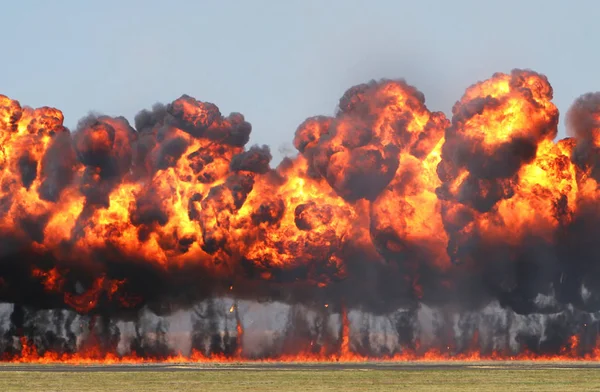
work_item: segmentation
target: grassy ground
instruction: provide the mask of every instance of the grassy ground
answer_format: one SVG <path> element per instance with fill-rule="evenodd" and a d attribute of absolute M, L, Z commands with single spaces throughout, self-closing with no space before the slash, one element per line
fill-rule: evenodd
<path fill-rule="evenodd" d="M 64 391 L 109 392 L 126 391 L 204 391 L 278 391 L 396 391 L 400 390 L 421 391 L 526 391 L 600 391 L 600 369 L 530 368 L 488 368 L 456 367 L 440 369 L 434 368 L 407 368 L 398 370 L 366 369 L 327 370 L 323 369 L 281 370 L 265 369 L 229 370 L 217 370 L 201 369 L 197 371 L 69 372 L 8 371 L 0 373 L 0 391 L 6 392 L 21 391 Z"/>

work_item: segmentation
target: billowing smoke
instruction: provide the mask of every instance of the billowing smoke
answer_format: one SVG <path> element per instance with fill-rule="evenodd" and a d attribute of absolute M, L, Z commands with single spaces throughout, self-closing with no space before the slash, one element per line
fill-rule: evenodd
<path fill-rule="evenodd" d="M 241 359 L 416 358 L 426 355 L 498 358 L 509 355 L 597 356 L 598 316 L 600 309 L 600 249 L 595 228 L 600 227 L 600 164 L 600 94 L 587 94 L 578 99 L 565 116 L 570 137 L 555 143 L 559 118 L 549 81 L 531 70 L 514 70 L 471 85 L 452 109 L 452 119 L 428 109 L 423 94 L 403 80 L 378 80 L 352 87 L 341 97 L 336 115 L 311 117 L 298 126 L 293 143 L 299 154 L 272 167 L 269 146 L 247 146 L 252 128 L 241 113 L 224 116 L 215 105 L 184 95 L 167 105 L 158 104 L 137 114 L 133 126 L 124 118 L 92 114 L 81 120 L 73 132 L 63 126 L 63 113 L 50 107 L 31 109 L 0 95 L 0 301 L 6 303 L 0 321 L 0 351 L 7 360 L 108 360 Z"/>

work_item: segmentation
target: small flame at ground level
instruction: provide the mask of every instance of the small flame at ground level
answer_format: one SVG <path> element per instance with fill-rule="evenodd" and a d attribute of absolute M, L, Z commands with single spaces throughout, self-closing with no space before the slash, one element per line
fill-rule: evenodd
<path fill-rule="evenodd" d="M 477 333 L 473 337 L 473 349 L 466 352 L 456 353 L 447 345 L 446 350 L 432 349 L 425 350 L 409 349 L 401 353 L 377 357 L 367 356 L 352 352 L 349 346 L 349 327 L 346 313 L 342 313 L 342 332 L 339 351 L 333 354 L 327 354 L 323 351 L 316 353 L 307 351 L 294 354 L 286 354 L 268 358 L 258 358 L 246 356 L 241 349 L 241 340 L 243 336 L 243 331 L 240 324 L 237 325 L 237 334 L 236 339 L 239 348 L 232 355 L 220 354 L 206 355 L 194 349 L 187 356 L 180 353 L 157 357 L 141 357 L 135 354 L 120 355 L 113 353 L 106 353 L 98 347 L 91 347 L 73 354 L 58 353 L 50 351 L 40 354 L 37 348 L 24 337 L 20 338 L 20 350 L 10 356 L 5 356 L 3 360 L 13 363 L 61 364 L 82 365 L 107 364 L 171 363 L 221 363 L 244 362 L 354 362 L 377 361 L 392 362 L 415 361 L 429 362 L 444 361 L 465 361 L 469 362 L 486 361 L 600 361 L 600 339 L 597 346 L 591 352 L 581 353 L 579 345 L 579 337 L 571 336 L 566 345 L 560 348 L 558 354 L 536 354 L 526 350 L 515 355 L 508 355 L 502 352 L 494 352 L 483 354 L 477 350 Z"/>

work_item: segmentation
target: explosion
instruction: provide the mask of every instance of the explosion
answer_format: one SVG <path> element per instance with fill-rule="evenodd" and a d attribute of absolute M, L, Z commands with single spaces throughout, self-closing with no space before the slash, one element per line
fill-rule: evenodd
<path fill-rule="evenodd" d="M 336 115 L 310 117 L 297 128 L 293 142 L 299 154 L 272 167 L 269 147 L 248 145 L 252 127 L 239 112 L 224 116 L 215 105 L 184 95 L 167 105 L 159 104 L 136 115 L 133 127 L 125 118 L 89 114 L 72 132 L 63 125 L 64 115 L 53 107 L 31 108 L 0 95 L 0 299 L 4 304 L 0 319 L 0 358 L 7 361 L 87 363 L 238 360 L 363 360 L 374 358 L 393 360 L 534 358 L 543 359 L 600 359 L 599 331 L 600 307 L 600 246 L 594 235 L 600 223 L 600 93 L 581 96 L 566 114 L 568 138 L 555 142 L 560 113 L 552 102 L 553 90 L 546 77 L 530 70 L 514 70 L 474 84 L 452 108 L 452 117 L 428 110 L 423 93 L 403 80 L 382 80 L 354 86 L 341 97 Z M 169 326 L 175 316 L 187 320 L 189 332 L 183 338 Z M 261 329 L 251 324 L 267 323 L 269 314 L 283 314 L 287 320 Z"/>

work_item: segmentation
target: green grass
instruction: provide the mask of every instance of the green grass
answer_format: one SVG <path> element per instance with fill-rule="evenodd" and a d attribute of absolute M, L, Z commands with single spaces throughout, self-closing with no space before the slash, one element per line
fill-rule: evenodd
<path fill-rule="evenodd" d="M 241 370 L 221 370 L 199 369 L 194 371 L 80 372 L 57 372 L 9 371 L 0 373 L 0 391 L 6 392 L 21 391 L 101 392 L 108 391 L 162 391 L 200 391 L 204 392 L 219 391 L 304 391 L 396 391 L 400 390 L 419 391 L 510 391 L 600 391 L 600 371 L 596 369 L 547 369 L 505 368 L 499 369 L 481 368 L 417 369 L 408 367 L 401 370 L 372 369 L 368 370 L 353 369 L 343 370 L 274 370 L 265 368 Z"/>

